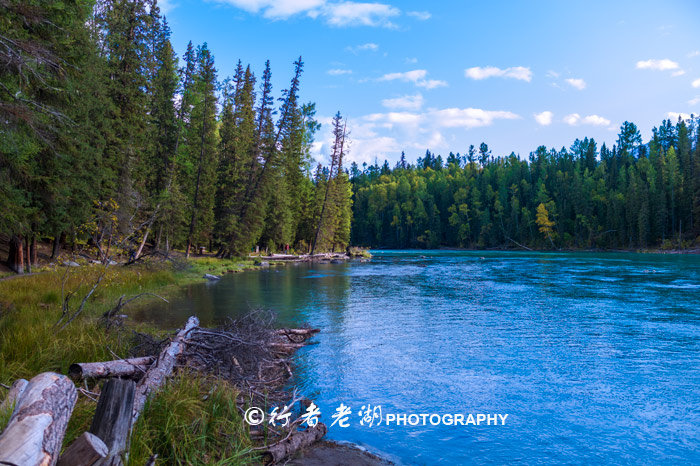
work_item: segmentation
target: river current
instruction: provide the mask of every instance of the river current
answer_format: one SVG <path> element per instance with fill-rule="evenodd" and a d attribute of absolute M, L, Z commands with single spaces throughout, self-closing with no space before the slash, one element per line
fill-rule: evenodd
<path fill-rule="evenodd" d="M 297 352 L 295 382 L 302 393 L 317 404 L 327 425 L 335 420 L 331 416 L 342 403 L 352 410 L 346 427 L 331 426 L 329 438 L 356 443 L 405 464 L 524 463 L 700 463 L 700 256 L 687 255 L 430 251 L 374 251 L 371 262 L 352 261 L 345 264 L 296 264 L 229 275 L 217 282 L 189 286 L 177 300 L 138 312 L 136 318 L 176 327 L 190 314 L 197 314 L 206 326 L 257 308 L 275 310 L 280 326 L 310 325 L 321 329 L 313 344 Z M 508 414 L 505 424 L 446 425 L 450 414 L 497 414 Z M 441 424 L 386 425 L 388 414 L 440 414 Z M 358 414 L 363 408 L 376 415 L 370 427 Z"/>

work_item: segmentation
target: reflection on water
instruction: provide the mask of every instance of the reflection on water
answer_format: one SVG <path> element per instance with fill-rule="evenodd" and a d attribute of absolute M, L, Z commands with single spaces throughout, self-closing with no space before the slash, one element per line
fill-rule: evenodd
<path fill-rule="evenodd" d="M 359 443 L 409 464 L 453 464 L 479 462 L 615 462 L 700 462 L 700 256 L 560 254 L 483 252 L 379 251 L 371 263 L 327 264 L 302 264 L 226 276 L 221 282 L 190 286 L 177 301 L 136 312 L 136 317 L 178 327 L 188 315 L 195 314 L 207 325 L 258 307 L 276 310 L 281 327 L 307 323 L 323 330 L 315 339 L 320 343 L 304 349 L 298 354 L 297 381 L 303 393 L 319 404 L 328 425 L 332 413 L 341 402 L 353 408 L 353 417 L 363 404 L 380 405 L 384 413 L 509 413 L 506 426 L 454 427 L 443 426 L 361 427 L 357 417 L 346 430 L 335 425 L 329 432 L 331 438 Z"/>

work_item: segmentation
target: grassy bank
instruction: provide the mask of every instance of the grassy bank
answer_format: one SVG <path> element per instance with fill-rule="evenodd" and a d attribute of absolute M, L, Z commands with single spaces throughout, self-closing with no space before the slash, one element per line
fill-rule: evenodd
<path fill-rule="evenodd" d="M 252 267 L 252 261 L 194 258 L 176 267 L 160 263 L 127 267 L 117 266 L 109 267 L 101 284 L 87 302 L 82 314 L 64 328 L 55 325 L 62 313 L 62 285 L 66 293 L 74 292 L 68 303 L 72 311 L 76 309 L 101 272 L 102 266 L 87 266 L 71 268 L 64 284 L 65 268 L 44 270 L 34 275 L 0 280 L 0 382 L 8 386 L 17 378 L 29 379 L 40 372 L 51 371 L 66 374 L 71 363 L 108 360 L 127 356 L 134 343 L 134 330 L 162 338 L 168 331 L 140 324 L 128 323 L 122 328 L 107 330 L 100 322 L 100 316 L 114 305 L 121 295 L 132 296 L 149 291 L 164 296 L 174 295 L 182 285 L 202 280 L 203 273 L 220 274 Z M 152 453 L 158 453 L 162 464 L 243 464 L 251 462 L 250 442 L 235 404 L 237 393 L 234 388 L 222 382 L 190 376 L 173 378 L 163 390 L 147 404 L 144 413 L 134 429 L 129 464 L 143 465 Z M 80 395 L 67 430 L 64 446 L 89 428 L 96 403 L 84 395 Z M 0 413 L 0 428 L 4 428 L 10 413 Z"/>

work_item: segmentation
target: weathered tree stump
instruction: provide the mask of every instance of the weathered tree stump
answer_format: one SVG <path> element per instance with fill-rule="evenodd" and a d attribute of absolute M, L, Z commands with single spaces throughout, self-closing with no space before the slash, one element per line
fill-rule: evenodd
<path fill-rule="evenodd" d="M 95 435 L 88 432 L 85 432 L 70 445 L 60 457 L 57 466 L 93 466 L 97 461 L 106 457 L 108 453 L 108 449 L 104 442 Z"/>
<path fill-rule="evenodd" d="M 108 454 L 95 465 L 119 465 L 123 464 L 121 456 L 125 451 L 132 423 L 132 413 L 134 400 L 135 382 L 131 380 L 114 378 L 107 381 L 100 396 L 90 430 L 90 432 L 102 440 L 108 449 Z"/>
<path fill-rule="evenodd" d="M 132 424 L 135 424 L 144 406 L 149 395 L 153 392 L 159 389 L 166 379 L 172 372 L 175 366 L 178 355 L 182 353 L 188 333 L 199 325 L 199 320 L 193 316 L 188 319 L 185 325 L 159 355 L 157 361 L 151 366 L 143 377 L 136 386 L 133 409 L 132 420 Z"/>
<path fill-rule="evenodd" d="M 121 377 L 138 378 L 145 374 L 148 369 L 155 360 L 154 356 L 148 356 L 136 358 L 102 362 L 80 363 L 72 364 L 69 368 L 69 376 L 75 380 L 94 378 Z"/>
<path fill-rule="evenodd" d="M 68 377 L 50 372 L 45 372 L 32 378 L 17 403 L 12 416 L 6 428 L 0 437 L 0 464 L 11 464 L 24 466 L 41 465 L 55 465 L 58 459 L 67 424 L 77 399 L 77 391 L 73 383 Z"/>

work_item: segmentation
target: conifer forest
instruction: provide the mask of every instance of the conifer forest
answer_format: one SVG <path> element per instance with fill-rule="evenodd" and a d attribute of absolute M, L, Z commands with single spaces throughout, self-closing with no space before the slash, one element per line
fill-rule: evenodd
<path fill-rule="evenodd" d="M 492 154 L 486 142 L 443 157 L 429 150 L 414 163 L 403 154 L 396 166 L 348 163 L 352 132 L 339 112 L 332 121 L 332 147 L 326 164 L 314 160 L 310 150 L 320 128 L 314 103 L 301 100 L 304 62 L 300 56 L 289 68 L 289 86 L 279 91 L 271 87 L 272 68 L 268 60 L 257 77 L 251 65 L 237 62 L 233 76 L 221 76 L 208 44 L 189 44 L 182 57 L 177 55 L 170 41 L 170 29 L 155 0 L 123 0 L 22 2 L 3 0 L 0 42 L 0 212 L 0 232 L 10 238 L 8 264 L 18 264 L 25 253 L 30 259 L 37 241 L 53 241 L 55 254 L 62 246 L 85 240 L 104 250 L 117 235 L 128 236 L 131 257 L 139 257 L 146 245 L 159 250 L 207 251 L 222 257 L 241 256 L 255 250 L 308 252 L 342 250 L 350 245 L 397 248 L 432 248 L 443 247 L 555 249 L 570 248 L 687 248 L 700 236 L 700 134 L 696 118 L 663 121 L 646 142 L 633 122 L 624 122 L 612 148 L 587 137 L 559 150 L 541 146 L 526 156 Z"/>

